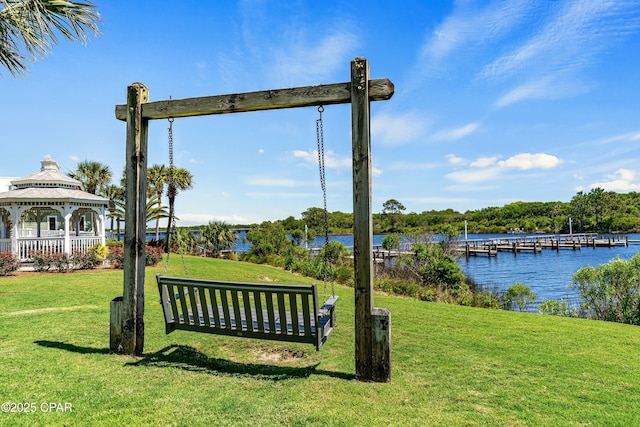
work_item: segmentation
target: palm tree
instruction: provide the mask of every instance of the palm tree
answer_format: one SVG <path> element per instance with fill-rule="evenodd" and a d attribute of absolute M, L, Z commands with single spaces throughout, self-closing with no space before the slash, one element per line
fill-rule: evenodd
<path fill-rule="evenodd" d="M 173 170 L 169 169 L 169 177 L 167 194 L 169 201 L 169 216 L 167 229 L 169 230 L 172 225 L 174 212 L 175 200 L 178 190 L 184 191 L 193 187 L 193 176 L 187 169 L 179 167 L 173 167 Z M 170 251 L 167 238 L 167 244 L 165 248 L 166 252 Z"/>
<path fill-rule="evenodd" d="M 155 195 L 148 198 L 146 204 L 146 214 L 145 223 L 168 217 L 168 212 L 166 207 L 158 206 L 157 199 Z M 125 214 L 126 204 L 124 200 L 116 200 L 113 215 L 118 221 L 118 225 L 120 220 L 124 220 Z M 118 235 L 119 233 L 119 225 L 118 227 Z"/>
<path fill-rule="evenodd" d="M 76 171 L 68 173 L 69 176 L 81 182 L 85 191 L 92 194 L 97 194 L 103 187 L 111 182 L 111 171 L 109 167 L 99 162 L 86 160 L 78 163 Z M 92 223 L 96 224 L 97 214 L 92 210 Z M 98 230 L 94 225 L 95 233 L 97 236 Z"/>
<path fill-rule="evenodd" d="M 162 196 L 165 189 L 165 185 L 168 181 L 168 169 L 165 165 L 155 164 L 147 170 L 148 193 L 147 196 L 156 195 L 158 202 L 158 208 L 161 208 Z M 159 218 L 156 221 L 156 240 L 159 240 Z"/>
<path fill-rule="evenodd" d="M 86 160 L 85 161 L 79 162 L 77 166 L 76 171 L 68 173 L 69 176 L 80 181 L 83 185 L 85 191 L 92 194 L 97 194 L 103 187 L 111 182 L 112 175 L 109 166 L 103 164 L 99 162 Z"/>
<path fill-rule="evenodd" d="M 0 63 L 15 77 L 28 71 L 27 62 L 36 60 L 38 56 L 43 57 L 51 51 L 52 46 L 58 42 L 57 34 L 61 34 L 65 38 L 72 41 L 80 41 L 85 45 L 88 31 L 99 35 L 98 25 L 100 17 L 95 5 L 87 1 L 35 0 L 0 0 L 0 5 L 4 6 L 0 11 Z"/>
<path fill-rule="evenodd" d="M 124 189 L 114 184 L 104 185 L 100 192 L 101 196 L 109 199 L 108 209 L 109 211 L 108 217 L 109 216 L 111 220 L 110 230 L 113 231 L 114 221 L 117 217 L 116 211 L 117 211 L 116 201 L 124 201 Z"/>
<path fill-rule="evenodd" d="M 210 221 L 201 231 L 201 240 L 207 249 L 212 249 L 214 255 L 218 256 L 221 250 L 232 248 L 237 238 L 236 232 L 230 225 L 223 222 Z"/>

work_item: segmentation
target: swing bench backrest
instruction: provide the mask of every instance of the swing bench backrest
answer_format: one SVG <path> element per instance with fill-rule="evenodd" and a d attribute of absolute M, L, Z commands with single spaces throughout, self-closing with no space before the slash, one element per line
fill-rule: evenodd
<path fill-rule="evenodd" d="M 319 307 L 316 285 L 304 286 L 297 285 L 242 283 L 171 277 L 156 275 L 165 321 L 167 334 L 178 329 L 183 330 L 252 338 L 313 344 L 318 351 L 335 327 L 335 314 L 334 309 L 338 296 L 331 297 Z"/>

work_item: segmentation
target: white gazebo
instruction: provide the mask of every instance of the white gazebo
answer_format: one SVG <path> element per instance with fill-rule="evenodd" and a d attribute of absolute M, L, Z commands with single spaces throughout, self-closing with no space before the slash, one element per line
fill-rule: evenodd
<path fill-rule="evenodd" d="M 58 163 L 49 157 L 41 161 L 41 171 L 25 177 L 11 180 L 11 189 L 0 193 L 0 251 L 12 251 L 21 261 L 30 261 L 35 250 L 46 254 L 84 252 L 89 248 L 97 244 L 105 245 L 105 213 L 110 200 L 84 191 L 79 181 L 60 173 Z"/>

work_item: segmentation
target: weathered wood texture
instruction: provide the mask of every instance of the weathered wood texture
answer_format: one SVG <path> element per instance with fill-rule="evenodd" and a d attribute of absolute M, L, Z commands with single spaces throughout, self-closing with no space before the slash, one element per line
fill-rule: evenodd
<path fill-rule="evenodd" d="M 272 284 L 240 283 L 171 277 L 156 275 L 162 308 L 164 313 L 167 334 L 177 329 L 197 332 L 312 344 L 319 350 L 335 327 L 335 305 L 338 299 L 336 295 L 320 305 L 316 285 L 304 286 Z"/>
<path fill-rule="evenodd" d="M 389 310 L 382 308 L 374 308 L 372 312 L 372 328 L 373 352 L 372 357 L 373 361 L 372 380 L 378 382 L 389 382 L 391 379 L 391 316 Z"/>
<path fill-rule="evenodd" d="M 366 83 L 369 79 L 369 64 L 364 58 L 355 58 L 351 63 L 352 144 L 353 180 L 354 249 L 355 323 L 355 348 L 356 378 L 363 380 L 372 380 L 372 361 L 371 312 L 373 308 L 373 261 L 371 256 L 373 248 L 372 235 L 371 170 L 370 121 L 369 87 Z"/>
<path fill-rule="evenodd" d="M 303 107 L 347 103 L 351 102 L 351 83 L 342 83 L 302 87 L 223 95 L 149 102 L 142 106 L 142 119 L 163 119 L 173 117 L 186 117 L 202 115 L 222 114 L 253 111 Z M 388 79 L 376 79 L 369 82 L 368 96 L 370 101 L 389 100 L 394 92 L 394 84 Z M 120 120 L 127 120 L 127 105 L 117 105 L 115 111 L 116 118 Z"/>
<path fill-rule="evenodd" d="M 148 90 L 142 83 L 135 83 L 129 86 L 127 99 L 126 160 L 125 223 L 127 224 L 124 237 L 124 259 L 123 298 L 119 318 L 122 323 L 121 327 L 114 326 L 111 330 L 120 331 L 121 336 L 110 339 L 110 350 L 113 352 L 134 355 L 142 355 L 144 344 L 144 286 L 146 227 L 146 210 L 148 131 L 148 120 L 142 117 L 142 105 L 148 101 Z M 113 316 L 111 320 L 118 320 Z"/>

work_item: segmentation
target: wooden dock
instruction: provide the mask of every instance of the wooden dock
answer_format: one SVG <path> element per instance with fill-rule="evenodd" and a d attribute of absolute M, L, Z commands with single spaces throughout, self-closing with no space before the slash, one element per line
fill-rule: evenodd
<path fill-rule="evenodd" d="M 541 253 L 543 249 L 549 249 L 559 251 L 562 249 L 579 250 L 583 247 L 612 247 L 627 246 L 634 243 L 640 243 L 640 240 L 630 240 L 625 235 L 618 238 L 611 237 L 605 238 L 601 237 L 596 233 L 582 233 L 578 234 L 552 235 L 522 235 L 511 237 L 489 238 L 484 239 L 462 240 L 459 241 L 457 251 L 465 255 L 467 258 L 471 256 L 497 256 L 497 252 L 510 252 L 514 254 L 518 254 L 524 252 L 535 254 Z"/>

